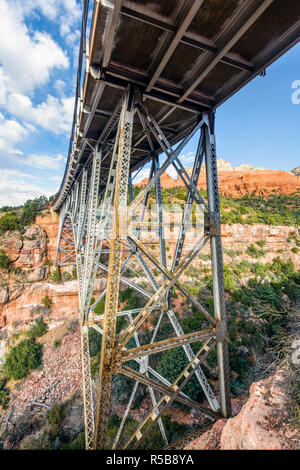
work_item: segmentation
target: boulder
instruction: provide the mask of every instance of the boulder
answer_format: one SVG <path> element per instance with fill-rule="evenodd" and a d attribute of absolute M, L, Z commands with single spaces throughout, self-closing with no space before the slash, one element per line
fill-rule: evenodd
<path fill-rule="evenodd" d="M 10 288 L 9 297 L 10 301 L 15 299 L 19 297 L 22 293 L 24 289 L 24 284 L 15 284 L 14 286 Z"/>
<path fill-rule="evenodd" d="M 40 266 L 31 273 L 29 273 L 28 278 L 28 280 L 35 282 L 36 282 L 48 279 L 47 278 L 49 273 L 49 267 L 47 266 Z"/>
<path fill-rule="evenodd" d="M 281 390 L 280 385 L 283 377 L 279 376 L 268 378 L 268 379 L 253 383 L 250 389 L 250 397 L 238 415 L 233 418 L 229 419 L 223 429 L 220 442 L 222 450 L 279 450 L 283 448 L 282 437 L 279 430 L 273 429 L 270 418 L 274 412 L 273 407 L 280 409 L 284 409 L 284 396 Z"/>
<path fill-rule="evenodd" d="M 37 268 L 41 262 L 46 258 L 47 254 L 47 233 L 41 226 L 37 225 L 30 225 L 27 229 L 23 237 L 23 245 L 18 260 L 17 265 L 22 267 L 26 267 L 31 265 Z"/>
<path fill-rule="evenodd" d="M 9 296 L 9 290 L 7 286 L 0 288 L 0 304 L 4 304 L 8 302 Z"/>

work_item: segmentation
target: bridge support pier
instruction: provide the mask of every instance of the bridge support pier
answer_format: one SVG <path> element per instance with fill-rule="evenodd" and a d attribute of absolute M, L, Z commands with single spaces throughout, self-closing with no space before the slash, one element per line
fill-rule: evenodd
<path fill-rule="evenodd" d="M 83 392 L 87 449 L 122 448 L 136 448 L 143 444 L 144 439 L 157 425 L 162 437 L 162 445 L 168 444 L 168 431 L 165 427 L 163 416 L 173 402 L 178 401 L 187 407 L 196 409 L 211 421 L 231 415 L 225 303 L 214 127 L 214 115 L 208 114 L 200 115 L 198 123 L 174 150 L 161 128 L 133 89 L 128 89 L 111 120 L 104 139 L 94 146 L 91 158 L 81 172 L 71 193 L 61 210 L 57 265 L 63 265 L 67 262 L 76 264 L 79 288 L 79 318 L 82 340 Z M 194 294 L 184 273 L 196 263 L 197 255 L 210 242 L 214 307 L 214 315 L 209 312 L 204 300 Z M 132 388 L 121 424 L 111 443 L 107 439 L 108 419 L 112 409 L 111 397 L 114 378 L 118 373 L 132 380 Z M 161 186 L 161 177 L 170 165 L 176 170 L 186 189 L 186 198 L 181 219 L 172 214 L 171 228 L 167 223 L 169 213 Z M 139 141 L 146 139 L 152 149 L 151 167 L 148 182 L 140 188 L 132 185 L 136 174 L 131 168 L 137 138 L 133 135 L 133 125 L 139 122 Z M 131 407 L 136 399 L 138 387 L 147 387 L 152 405 L 151 411 L 129 436 L 124 432 Z M 172 381 L 155 369 L 161 353 L 174 348 L 182 348 L 184 367 Z M 185 298 L 191 310 L 202 318 L 201 330 L 187 332 L 181 318 L 176 315 L 174 301 L 175 291 Z M 93 397 L 93 383 L 90 364 L 97 362 L 89 350 L 89 332 L 92 327 L 98 333 L 101 346 L 97 384 L 97 397 Z M 201 367 L 213 349 L 217 351 L 219 388 L 215 390 Z M 193 136 L 198 136 L 198 144 L 191 173 L 183 167 L 180 157 L 181 153 Z M 139 300 L 139 306 L 127 310 L 120 295 L 121 286 L 132 289 Z M 189 396 L 185 387 L 192 378 L 198 382 L 204 400 L 200 402 Z M 196 187 L 204 160 L 207 185 L 207 197 Z M 106 285 L 100 294 L 97 277 L 100 272 L 106 277 Z M 101 172 L 108 160 L 110 166 L 104 181 Z M 156 242 L 159 252 L 158 258 L 148 246 Z M 155 202 L 155 211 L 149 213 L 149 204 Z M 155 149 L 159 143 L 164 160 Z M 173 235 L 174 227 L 178 228 L 177 239 Z M 192 242 L 188 234 L 194 228 Z M 66 257 L 66 238 L 69 244 Z M 151 222 L 151 233 L 147 232 Z M 145 218 L 151 214 L 151 221 Z"/>

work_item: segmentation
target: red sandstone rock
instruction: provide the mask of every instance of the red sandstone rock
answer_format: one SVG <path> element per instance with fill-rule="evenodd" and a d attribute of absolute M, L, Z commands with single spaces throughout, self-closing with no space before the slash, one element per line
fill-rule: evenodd
<path fill-rule="evenodd" d="M 56 257 L 57 240 L 59 224 L 59 215 L 55 212 L 51 210 L 51 214 L 36 217 L 36 223 L 44 229 L 47 234 L 48 239 L 47 252 L 47 257 L 54 265 Z"/>
<path fill-rule="evenodd" d="M 250 389 L 250 397 L 237 416 L 228 420 L 222 432 L 221 439 L 221 449 L 228 450 L 279 450 L 285 448 L 280 431 L 273 428 L 271 419 L 274 412 L 272 407 L 276 407 L 277 411 L 284 408 L 284 395 L 280 388 L 282 378 L 280 375 L 275 377 L 274 376 L 259 382 L 253 383 Z"/>
<path fill-rule="evenodd" d="M 252 384 L 249 398 L 240 411 L 236 416 L 227 420 L 219 420 L 214 424 L 212 428 L 200 437 L 191 442 L 185 449 L 194 450 L 207 449 L 220 450 L 277 450 L 289 448 L 287 443 L 283 435 L 282 427 L 279 423 L 284 419 L 285 413 L 285 402 L 286 398 L 284 394 L 283 383 L 284 377 L 282 373 L 278 373 L 266 379 Z M 292 439 L 298 436 L 300 432 L 292 431 L 286 428 L 285 435 L 286 439 Z"/>
<path fill-rule="evenodd" d="M 220 450 L 220 440 L 223 429 L 226 423 L 226 420 L 219 420 L 215 422 L 211 429 L 198 438 L 188 444 L 185 448 L 185 450 Z"/>
<path fill-rule="evenodd" d="M 246 194 L 261 195 L 270 194 L 274 191 L 281 194 L 288 194 L 296 192 L 300 190 L 300 177 L 284 171 L 270 170 L 262 170 L 240 171 L 233 170 L 231 171 L 219 171 L 218 175 L 219 187 L 220 193 L 226 196 L 240 197 Z M 166 173 L 164 173 L 161 179 L 163 188 L 169 188 L 179 186 L 183 187 L 185 185 L 179 177 L 176 180 Z M 205 174 L 201 172 L 199 179 L 198 186 L 201 189 L 206 189 Z M 144 178 L 138 186 L 144 185 L 148 182 L 148 178 Z"/>

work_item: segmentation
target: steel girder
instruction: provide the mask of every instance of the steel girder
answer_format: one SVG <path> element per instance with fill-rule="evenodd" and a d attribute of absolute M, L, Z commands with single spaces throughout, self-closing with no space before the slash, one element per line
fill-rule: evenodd
<path fill-rule="evenodd" d="M 162 443 L 168 444 L 167 433 L 161 417 L 175 399 L 188 407 L 195 407 L 211 420 L 231 415 L 225 303 L 214 128 L 214 115 L 204 115 L 176 149 L 172 148 L 158 123 L 140 101 L 138 94 L 130 88 L 124 96 L 106 136 L 115 134 L 109 152 L 105 143 L 95 146 L 93 156 L 82 170 L 61 210 L 57 262 L 58 266 L 73 263 L 77 267 L 79 306 L 79 319 L 81 331 L 83 389 L 86 449 L 106 449 L 106 432 L 111 405 L 111 387 L 115 374 L 123 374 L 133 380 L 132 390 L 119 428 L 111 448 L 137 447 L 157 422 L 162 436 Z M 168 262 L 165 231 L 165 210 L 160 178 L 170 165 L 174 167 L 188 189 L 186 201 L 172 259 Z M 136 193 L 129 167 L 132 144 L 133 119 L 138 119 L 141 125 L 140 138 L 159 142 L 166 158 L 162 164 L 154 152 L 148 182 Z M 184 273 L 209 241 L 211 248 L 214 314 L 210 314 L 200 300 L 190 293 L 185 284 Z M 183 349 L 188 364 L 172 384 L 156 370 L 152 357 L 174 347 Z M 185 334 L 181 321 L 171 308 L 172 292 L 177 289 L 196 310 L 202 313 L 204 329 Z M 144 386 L 148 389 L 153 409 L 125 443 L 122 434 L 139 386 Z M 91 360 L 89 348 L 89 331 L 91 327 L 102 336 L 99 371 L 96 385 L 91 374 Z M 207 379 L 201 367 L 207 356 L 215 347 L 217 352 L 219 386 L 216 392 Z M 199 141 L 192 172 L 187 172 L 180 160 L 180 153 L 192 137 L 199 133 Z M 122 285 L 134 290 L 144 303 L 142 307 L 124 310 L 118 299 Z M 185 384 L 195 375 L 209 405 L 195 402 L 183 391 Z M 195 208 L 202 214 L 201 232 L 190 247 L 187 242 L 187 235 Z M 155 220 L 150 236 L 144 233 L 145 219 L 149 213 L 148 203 L 155 200 Z M 207 187 L 207 200 L 198 189 L 197 184 L 203 160 L 205 160 Z M 146 323 L 155 318 L 156 323 L 146 344 L 143 333 Z M 99 295 L 96 291 L 96 278 L 100 275 L 106 278 L 106 286 Z M 158 339 L 162 324 L 169 323 L 173 333 Z M 110 168 L 106 181 L 101 175 L 101 165 L 110 158 Z M 159 258 L 155 256 L 148 245 L 157 240 Z M 118 332 L 118 318 L 127 319 L 127 324 Z M 99 308 L 104 302 L 104 311 Z M 161 275 L 155 274 L 155 268 Z"/>

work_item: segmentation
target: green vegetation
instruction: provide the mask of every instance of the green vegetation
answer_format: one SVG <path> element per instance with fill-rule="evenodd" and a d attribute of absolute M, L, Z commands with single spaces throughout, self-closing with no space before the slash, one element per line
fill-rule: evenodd
<path fill-rule="evenodd" d="M 2 380 L 0 377 L 0 406 L 2 409 L 6 409 L 8 405 L 9 401 L 9 392 L 7 388 L 6 387 L 6 380 L 2 378 Z"/>
<path fill-rule="evenodd" d="M 193 429 L 190 426 L 179 424 L 171 419 L 171 414 L 165 414 L 161 416 L 169 442 L 173 442 L 179 439 Z M 163 440 L 157 424 L 156 424 L 146 437 L 145 437 L 140 446 L 141 449 L 152 449 L 150 450 L 161 449 L 164 445 Z M 107 438 L 106 445 L 106 449 L 111 449 L 114 440 L 119 428 L 121 421 L 117 415 L 112 415 L 109 417 Z M 121 446 L 127 443 L 133 432 L 137 429 L 138 425 L 137 421 L 130 417 L 129 416 L 124 427 L 119 444 Z"/>
<path fill-rule="evenodd" d="M 100 353 L 102 336 L 93 328 L 89 328 L 88 332 L 89 340 L 89 346 L 90 354 L 92 357 L 95 356 Z"/>
<path fill-rule="evenodd" d="M 37 438 L 33 438 L 26 446 L 26 450 L 74 450 L 84 450 L 85 444 L 84 432 L 79 432 L 75 438 L 69 434 L 68 430 L 64 430 L 63 423 L 67 416 L 67 410 L 69 403 L 69 401 L 54 405 L 47 413 L 47 421 L 46 425 L 41 433 Z"/>
<path fill-rule="evenodd" d="M 52 272 L 49 276 L 50 281 L 54 282 L 55 283 L 61 283 L 61 274 L 59 269 L 57 268 L 56 270 L 52 271 Z"/>
<path fill-rule="evenodd" d="M 246 252 L 248 255 L 254 258 L 258 258 L 264 256 L 266 253 L 266 251 L 261 249 L 259 249 L 253 244 L 252 244 L 247 248 Z"/>
<path fill-rule="evenodd" d="M 29 200 L 24 204 L 22 214 L 20 218 L 20 223 L 22 227 L 29 225 L 35 222 L 35 219 L 39 212 L 43 210 L 47 205 L 48 203 L 48 199 L 44 196 L 40 196 L 40 197 L 33 200 Z"/>
<path fill-rule="evenodd" d="M 15 346 L 11 348 L 6 358 L 4 366 L 4 370 L 7 378 L 10 379 L 18 380 L 24 377 L 32 370 L 37 368 L 41 366 L 42 362 L 42 347 L 40 344 L 36 344 L 34 340 L 30 339 L 25 339 L 20 342 Z"/>
<path fill-rule="evenodd" d="M 264 224 L 277 226 L 280 225 L 300 225 L 300 210 L 299 193 L 284 195 L 274 194 L 270 195 L 260 196 L 246 195 L 238 199 L 220 196 L 221 222 L 231 224 L 235 223 L 248 224 Z"/>
<path fill-rule="evenodd" d="M 44 210 L 49 203 L 49 200 L 45 196 L 41 196 L 33 200 L 27 200 L 24 206 L 20 206 L 15 208 L 7 207 L 2 207 L 1 211 L 6 213 L 0 218 L 0 232 L 19 230 L 25 229 L 23 228 L 35 222 L 36 216 L 43 210 Z M 14 210 L 22 211 L 19 217 Z"/>
<path fill-rule="evenodd" d="M 75 280 L 77 280 L 77 270 L 75 266 L 72 270 L 72 278 Z"/>
<path fill-rule="evenodd" d="M 51 428 L 54 430 L 58 431 L 62 424 L 62 423 L 66 416 L 66 411 L 65 404 L 57 404 L 50 409 L 47 414 L 48 422 Z"/>
<path fill-rule="evenodd" d="M 281 225 L 296 226 L 300 226 L 300 204 L 299 193 L 291 194 L 277 194 L 275 193 L 270 195 L 256 196 L 248 194 L 240 198 L 226 197 L 221 195 L 220 200 L 221 222 L 231 224 L 237 223 L 244 224 L 264 224 L 277 226 Z M 170 205 L 177 204 L 181 205 L 186 201 L 187 191 L 185 188 L 177 187 L 162 189 L 163 202 Z M 200 190 L 200 192 L 205 199 L 207 196 L 206 191 Z M 257 244 L 262 248 L 264 247 Z"/>
<path fill-rule="evenodd" d="M 15 212 L 7 212 L 5 215 L 0 218 L 0 230 L 1 232 L 19 230 L 20 226 L 20 222 L 19 218 Z"/>
<path fill-rule="evenodd" d="M 35 339 L 36 337 L 40 337 L 44 335 L 48 330 L 48 325 L 40 319 L 41 320 L 36 320 L 34 324 L 32 325 L 30 329 L 27 333 L 28 337 L 32 339 Z"/>
<path fill-rule="evenodd" d="M 0 252 L 0 268 L 3 269 L 8 269 L 11 262 L 10 258 L 5 254 L 4 250 L 1 249 Z"/>
<path fill-rule="evenodd" d="M 175 348 L 169 350 L 165 352 L 161 359 L 158 361 L 156 370 L 168 380 L 172 383 L 179 375 L 189 362 L 182 348 Z M 193 399 L 197 401 L 201 400 L 204 395 L 195 376 L 193 376 L 184 388 L 183 391 L 185 393 Z M 199 343 L 198 346 L 199 349 Z"/>
<path fill-rule="evenodd" d="M 232 375 L 231 382 L 233 394 L 237 395 L 247 390 L 250 384 L 254 379 L 254 372 L 258 366 L 255 361 L 255 357 L 263 358 L 265 368 L 275 360 L 279 360 L 285 352 L 280 345 L 288 331 L 290 303 L 295 300 L 300 291 L 300 273 L 296 272 L 292 260 L 285 261 L 278 257 L 271 263 L 247 262 L 249 261 L 235 262 L 224 266 L 224 279 L 227 303 L 230 366 Z M 212 277 L 203 271 L 198 271 L 191 269 L 189 274 L 194 276 L 193 285 L 185 284 L 186 289 L 193 290 L 193 294 L 209 312 L 213 314 Z M 181 348 L 175 348 L 162 354 L 157 363 L 157 370 L 172 382 L 188 362 Z M 182 325 L 185 333 L 200 330 L 209 325 L 201 313 L 185 301 L 186 312 L 192 312 L 183 318 Z M 216 355 L 214 351 L 208 356 L 206 363 L 203 367 L 209 379 L 215 379 L 213 370 L 216 366 Z M 191 379 L 184 391 L 195 400 L 201 400 L 196 380 Z M 244 275 L 249 279 L 248 284 L 241 282 Z M 191 346 L 196 351 L 199 347 L 199 342 Z M 262 248 L 262 243 L 259 249 L 253 246 L 253 253 Z M 199 283 L 200 288 L 195 286 L 195 282 Z"/>
<path fill-rule="evenodd" d="M 62 450 L 85 450 L 85 434 L 84 432 L 80 432 L 74 439 L 69 442 L 62 444 L 63 445 L 59 448 Z"/>
<path fill-rule="evenodd" d="M 45 308 L 50 309 L 52 304 L 52 302 L 50 298 L 49 298 L 48 295 L 44 296 L 42 300 L 41 301 L 41 302 Z"/>

